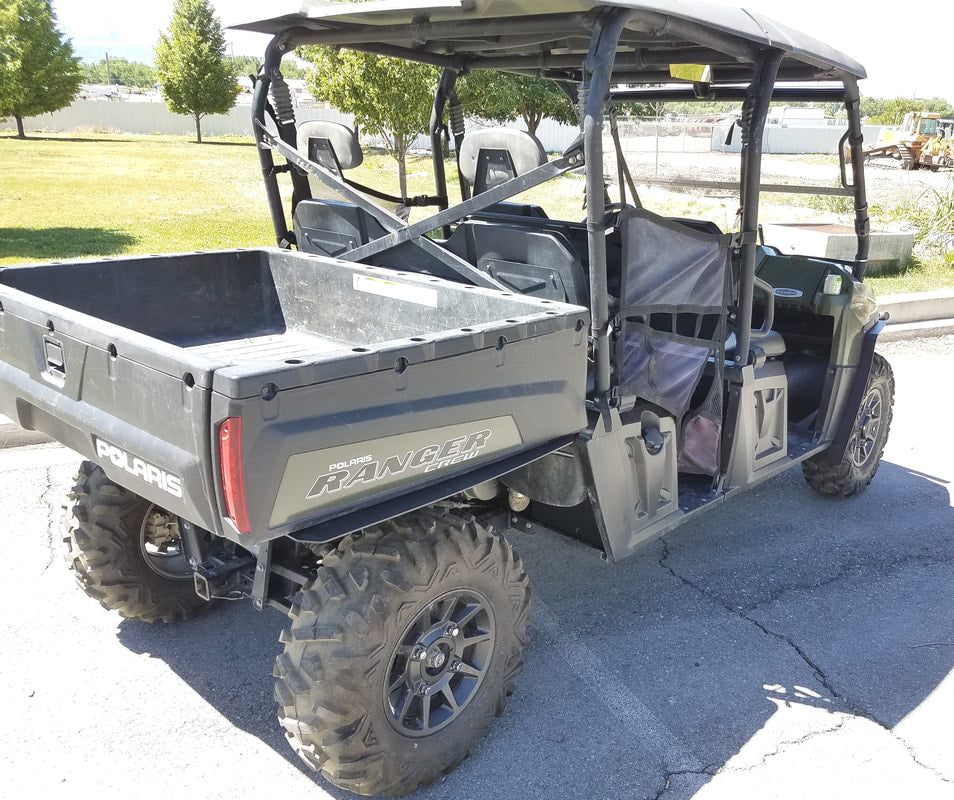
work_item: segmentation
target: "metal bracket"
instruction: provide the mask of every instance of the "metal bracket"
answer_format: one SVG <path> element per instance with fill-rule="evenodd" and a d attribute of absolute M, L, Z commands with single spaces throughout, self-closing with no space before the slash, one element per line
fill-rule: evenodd
<path fill-rule="evenodd" d="M 253 607 L 257 610 L 262 610 L 265 606 L 268 593 L 273 549 L 273 540 L 268 540 L 258 545 L 258 554 L 251 595 Z"/>

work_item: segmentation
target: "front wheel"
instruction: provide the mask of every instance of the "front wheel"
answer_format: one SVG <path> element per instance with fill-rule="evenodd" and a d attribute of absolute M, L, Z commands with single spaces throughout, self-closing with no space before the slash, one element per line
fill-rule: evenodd
<path fill-rule="evenodd" d="M 803 462 L 803 474 L 810 485 L 821 494 L 830 497 L 849 497 L 857 494 L 869 485 L 878 469 L 887 439 L 892 418 L 895 384 L 890 364 L 877 352 L 873 358 L 871 369 L 864 396 L 857 411 L 851 436 L 842 459 L 838 464 L 825 463 L 816 457 Z"/>
<path fill-rule="evenodd" d="M 402 517 L 345 538 L 324 560 L 315 581 L 297 596 L 289 613 L 292 627 L 283 635 L 284 651 L 276 660 L 276 699 L 280 706 L 279 719 L 299 757 L 338 786 L 362 794 L 403 795 L 454 769 L 488 730 L 494 716 L 501 713 L 522 667 L 529 606 L 529 582 L 519 559 L 505 540 L 466 517 L 430 510 Z"/>

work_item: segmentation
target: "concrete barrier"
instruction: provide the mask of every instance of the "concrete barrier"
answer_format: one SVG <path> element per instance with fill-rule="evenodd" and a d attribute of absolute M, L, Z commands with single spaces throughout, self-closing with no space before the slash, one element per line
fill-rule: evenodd
<path fill-rule="evenodd" d="M 764 223 L 762 229 L 765 243 L 777 247 L 782 253 L 847 261 L 854 260 L 858 242 L 853 226 L 829 222 L 811 223 Z M 867 265 L 867 274 L 875 275 L 885 269 L 906 264 L 911 257 L 914 239 L 913 232 L 871 231 L 869 239 L 869 255 Z"/>
<path fill-rule="evenodd" d="M 928 292 L 891 295 L 879 298 L 879 307 L 890 314 L 889 325 L 898 325 L 914 323 L 949 322 L 954 320 L 954 289 L 942 289 Z"/>

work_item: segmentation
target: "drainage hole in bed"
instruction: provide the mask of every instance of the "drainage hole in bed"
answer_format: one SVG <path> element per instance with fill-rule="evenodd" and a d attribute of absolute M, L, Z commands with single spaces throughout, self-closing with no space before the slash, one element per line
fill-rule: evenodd
<path fill-rule="evenodd" d="M 107 347 L 107 352 L 110 358 L 115 360 L 118 356 L 118 352 L 115 344 L 111 343 Z"/>
<path fill-rule="evenodd" d="M 191 372 L 185 372 L 182 378 L 183 382 L 188 389 L 192 389 L 195 385 L 195 378 Z"/>

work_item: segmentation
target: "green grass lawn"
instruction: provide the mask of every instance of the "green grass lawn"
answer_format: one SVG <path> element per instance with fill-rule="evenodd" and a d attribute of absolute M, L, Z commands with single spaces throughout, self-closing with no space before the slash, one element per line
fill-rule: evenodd
<path fill-rule="evenodd" d="M 184 137 L 86 133 L 34 136 L 24 141 L 0 135 L 0 264 L 59 259 L 269 245 L 275 243 L 255 146 L 251 140 L 209 137 L 201 146 Z M 572 175 L 525 193 L 526 201 L 540 203 L 556 218 L 582 219 L 583 180 Z M 362 166 L 347 173 L 351 179 L 397 195 L 397 163 L 384 153 L 368 153 Z M 408 190 L 411 195 L 434 193 L 430 157 L 410 157 L 408 165 Z M 459 197 L 455 165 L 447 162 L 450 197 Z M 423 219 L 434 210 L 413 209 L 412 220 Z M 286 199 L 291 195 L 287 180 L 280 180 Z"/>
<path fill-rule="evenodd" d="M 83 133 L 35 136 L 24 140 L 0 135 L 0 265 L 44 260 L 256 246 L 275 244 L 255 147 L 251 140 L 214 136 L 199 146 L 186 137 Z M 733 227 L 737 201 L 668 192 L 653 188 L 643 194 L 645 205 L 658 213 L 710 219 L 725 229 Z M 954 269 L 940 257 L 921 257 L 892 275 L 869 279 L 877 294 L 926 290 L 954 285 Z M 519 199 L 541 205 L 553 219 L 582 220 L 584 182 L 580 176 L 568 175 L 522 194 Z M 397 195 L 397 167 L 391 156 L 370 151 L 360 167 L 347 173 L 354 180 Z M 408 158 L 408 191 L 412 195 L 434 192 L 430 157 Z M 452 160 L 446 164 L 451 199 L 460 196 L 455 166 Z M 414 208 L 411 221 L 422 219 L 434 210 Z M 281 180 L 286 198 L 291 194 L 286 180 Z"/>
<path fill-rule="evenodd" d="M 214 139 L 199 146 L 182 137 L 78 134 L 35 137 L 23 141 L 0 136 L 0 264 L 51 259 L 153 253 L 267 244 L 274 242 L 254 146 L 250 142 Z"/>

